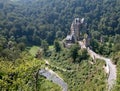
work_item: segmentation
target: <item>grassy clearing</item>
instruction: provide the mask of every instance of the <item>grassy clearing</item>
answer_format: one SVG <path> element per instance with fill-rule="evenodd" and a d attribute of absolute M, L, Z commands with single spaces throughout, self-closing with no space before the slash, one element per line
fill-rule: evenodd
<path fill-rule="evenodd" d="M 29 52 L 32 56 L 36 56 L 35 55 L 40 48 L 41 47 L 35 46 L 34 46 L 30 48 Z"/>
<path fill-rule="evenodd" d="M 50 47 L 49 45 L 49 50 L 55 49 L 54 48 L 54 46 L 52 44 Z"/>

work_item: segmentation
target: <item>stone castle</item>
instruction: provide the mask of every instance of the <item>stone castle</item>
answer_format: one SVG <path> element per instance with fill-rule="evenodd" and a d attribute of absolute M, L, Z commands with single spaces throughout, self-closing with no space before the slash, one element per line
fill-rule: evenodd
<path fill-rule="evenodd" d="M 72 23 L 71 26 L 70 31 L 70 35 L 67 35 L 67 36 L 64 41 L 64 45 L 65 47 L 69 47 L 74 43 L 80 40 L 80 35 L 85 24 L 84 19 L 85 18 L 79 19 L 81 18 L 75 18 Z"/>

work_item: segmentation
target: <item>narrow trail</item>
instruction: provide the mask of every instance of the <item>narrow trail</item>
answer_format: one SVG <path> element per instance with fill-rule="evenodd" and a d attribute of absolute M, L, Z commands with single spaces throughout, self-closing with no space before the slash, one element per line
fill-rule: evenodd
<path fill-rule="evenodd" d="M 107 74 L 109 75 L 108 78 L 108 91 L 110 91 L 114 84 L 115 84 L 116 80 L 117 75 L 116 77 L 117 74 L 116 71 L 117 73 L 116 67 L 117 66 L 113 64 L 111 60 L 112 59 L 106 58 L 98 54 L 93 51 L 88 47 L 89 48 L 86 48 L 85 44 L 83 42 L 79 41 L 79 46 L 80 44 L 81 48 L 83 48 L 87 49 L 87 50 L 89 54 L 93 59 L 93 60 L 96 59 L 100 59 L 105 61 L 106 62 L 106 66 L 108 70 L 109 73 Z"/>

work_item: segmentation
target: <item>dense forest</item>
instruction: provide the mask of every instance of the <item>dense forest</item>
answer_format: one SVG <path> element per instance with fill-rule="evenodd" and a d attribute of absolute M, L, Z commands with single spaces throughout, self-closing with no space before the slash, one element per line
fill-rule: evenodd
<path fill-rule="evenodd" d="M 44 40 L 48 42 L 48 44 L 53 44 L 53 43 L 56 38 L 59 39 L 63 39 L 68 34 L 70 29 L 70 25 L 72 21 L 75 17 L 84 17 L 87 23 L 88 31 L 89 35 L 90 35 L 95 39 L 100 40 L 101 38 L 106 42 L 110 42 L 116 44 L 116 46 L 119 46 L 120 40 L 120 23 L 119 25 L 120 19 L 119 15 L 120 5 L 120 1 L 118 0 L 93 0 L 95 1 L 87 0 L 86 1 L 80 0 L 74 0 L 68 1 L 62 0 L 51 0 L 53 1 L 45 0 L 34 0 L 36 1 L 28 0 L 18 0 L 18 2 L 7 0 L 3 0 L 1 1 L 0 2 L 0 35 L 1 43 L 0 50 L 4 49 L 7 45 L 5 44 L 15 44 L 17 43 L 19 47 L 21 46 L 23 47 L 29 45 L 41 45 L 42 40 Z"/>
<path fill-rule="evenodd" d="M 120 11 L 120 0 L 0 0 L 0 90 L 16 90 L 25 89 L 24 85 L 29 89 L 25 90 L 35 90 L 35 82 L 30 89 L 27 84 L 29 79 L 34 80 L 30 75 L 30 78 L 24 76 L 26 73 L 34 75 L 33 71 L 38 71 L 39 67 L 43 64 L 41 61 L 34 65 L 29 60 L 35 60 L 34 58 L 30 58 L 29 47 L 36 46 L 41 46 L 43 49 L 43 53 L 39 53 L 44 57 L 50 57 L 53 63 L 59 66 L 60 63 L 57 64 L 56 61 L 57 60 L 63 64 L 65 60 L 70 60 L 71 55 L 75 56 L 73 64 L 73 70 L 77 63 L 84 63 L 86 67 L 87 63 L 81 62 L 81 60 L 91 60 L 87 54 L 86 50 L 80 50 L 80 48 L 73 46 L 71 50 L 63 49 L 59 42 L 59 41 L 63 40 L 70 31 L 71 22 L 77 17 L 81 18 L 85 18 L 86 26 L 86 31 L 82 31 L 84 35 L 84 33 L 88 34 L 91 39 L 90 42 L 90 48 L 94 50 L 95 52 L 113 59 L 113 63 L 117 65 L 117 69 L 120 67 Z M 115 91 L 119 89 L 120 85 L 120 70 L 118 69 L 118 75 L 117 84 L 115 88 Z M 74 88 L 72 88 L 75 85 L 75 90 L 77 87 L 77 85 L 74 84 L 69 86 L 71 89 L 70 90 L 74 91 Z M 63 73 L 63 75 L 69 75 L 72 80 L 70 81 L 76 82 L 72 79 L 73 75 L 71 77 L 69 73 Z M 49 47 L 54 44 L 54 51 Z M 68 66 L 69 62 L 68 61 L 64 67 Z M 67 82 L 69 82 L 69 78 L 67 81 L 67 77 L 64 77 Z M 64 51 L 62 50 L 67 50 L 68 56 Z M 25 78 L 20 82 L 17 81 L 23 78 Z M 77 72 L 74 72 L 76 78 L 77 76 Z M 79 69 L 84 68 L 84 66 L 77 68 Z M 6 70 L 7 66 L 9 66 L 9 70 Z M 26 69 L 31 68 L 30 72 Z M 99 63 L 96 65 L 101 65 L 103 63 Z M 25 70 L 20 67 L 24 66 Z M 77 53 L 77 57 L 73 54 Z M 76 52 L 76 49 L 81 51 Z M 83 74 L 89 74 L 87 73 L 83 72 Z M 20 84 L 21 88 L 17 86 Z M 25 73 L 22 73 L 22 69 Z M 103 78 L 105 77 L 103 72 Z M 11 80 L 15 80 L 16 84 L 15 82 Z M 93 80 L 93 85 L 95 82 Z M 29 65 L 28 68 L 26 65 Z M 12 87 L 9 86 L 12 84 Z M 26 62 L 27 59 L 28 64 Z M 87 83 L 86 81 L 83 82 Z"/>
<path fill-rule="evenodd" d="M 31 44 L 39 45 L 41 44 L 41 40 L 45 40 L 50 44 L 52 44 L 55 38 L 64 38 L 67 33 L 69 33 L 70 25 L 72 21 L 75 17 L 84 17 L 87 23 L 89 31 L 87 31 L 97 39 L 99 39 L 100 36 L 105 38 L 107 40 L 116 42 L 118 40 L 112 40 L 113 38 L 117 39 L 119 38 L 120 30 L 119 32 L 120 27 L 119 23 L 120 21 L 119 14 L 120 4 L 119 0 L 93 0 L 95 1 L 89 0 L 84 1 L 82 0 L 72 0 L 68 1 L 62 0 L 51 0 L 53 1 L 47 0 L 33 0 L 35 1 L 29 0 L 21 0 L 18 2 L 11 2 L 8 0 L 4 0 L 0 1 L 0 31 L 1 35 L 6 38 L 10 40 L 10 39 L 14 39 L 17 43 L 23 42 L 28 45 Z"/>

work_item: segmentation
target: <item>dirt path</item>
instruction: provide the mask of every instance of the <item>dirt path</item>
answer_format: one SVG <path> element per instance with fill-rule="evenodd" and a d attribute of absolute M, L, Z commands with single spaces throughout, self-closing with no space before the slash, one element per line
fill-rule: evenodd
<path fill-rule="evenodd" d="M 108 78 L 108 91 L 110 91 L 111 87 L 112 88 L 116 81 L 117 70 L 116 69 L 116 65 L 113 64 L 111 60 L 112 59 L 106 58 L 100 55 L 95 53 L 95 52 L 90 49 L 88 48 L 90 47 L 86 48 L 86 47 L 83 42 L 79 41 L 79 46 L 80 44 L 81 48 L 83 48 L 87 49 L 87 50 L 89 54 L 93 59 L 93 60 L 96 59 L 100 59 L 105 61 L 106 62 L 106 66 L 108 70 L 109 73 L 107 74 L 109 75 Z"/>

